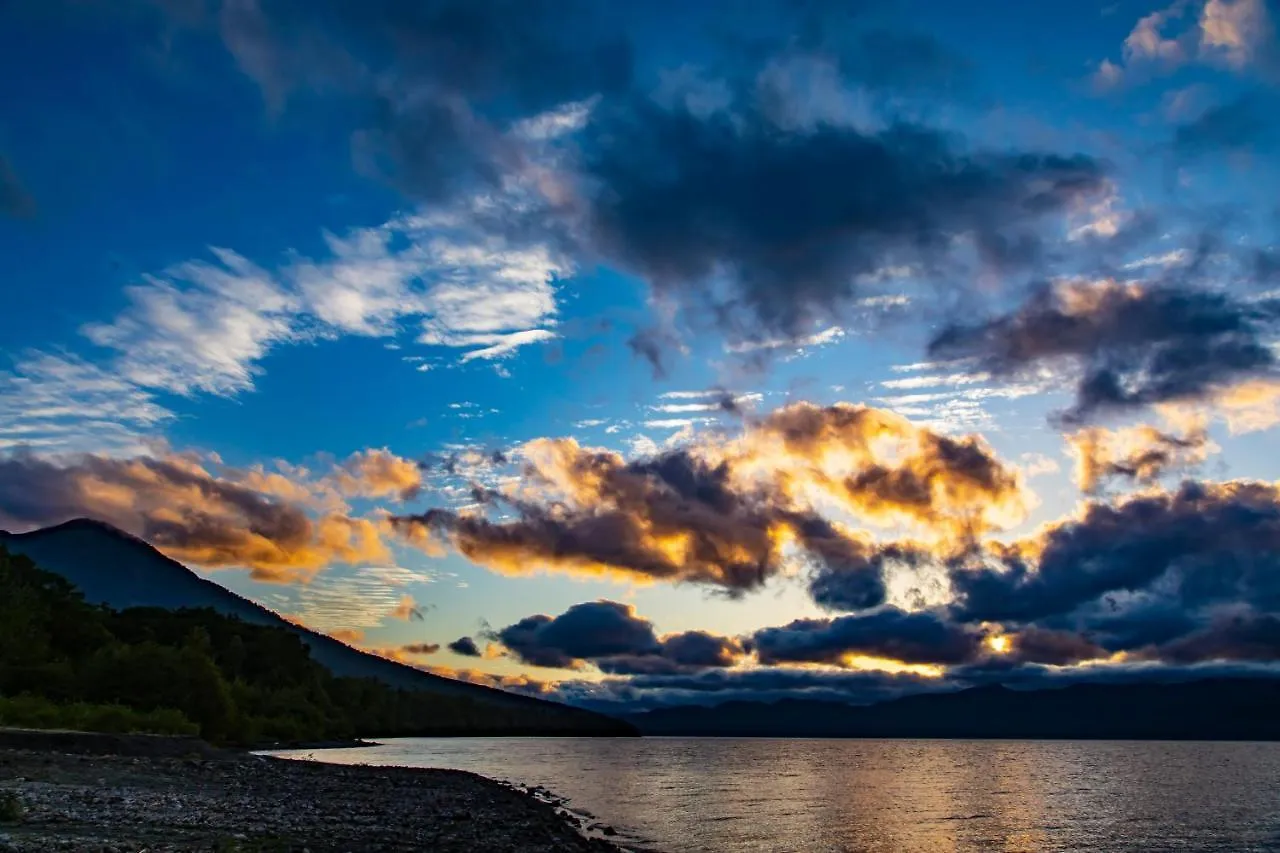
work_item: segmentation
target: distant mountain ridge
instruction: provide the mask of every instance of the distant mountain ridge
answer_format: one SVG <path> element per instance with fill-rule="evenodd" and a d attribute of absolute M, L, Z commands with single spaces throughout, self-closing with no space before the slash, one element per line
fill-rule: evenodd
<path fill-rule="evenodd" d="M 999 686 L 978 687 L 954 692 L 919 694 L 872 705 L 856 706 L 835 702 L 788 699 L 772 703 L 741 701 L 712 706 L 681 706 L 628 715 L 644 735 L 693 736 L 885 738 L 1261 740 L 1280 740 L 1280 679 L 1234 678 L 1172 683 L 1092 683 L 1034 690 L 1015 690 Z"/>
<path fill-rule="evenodd" d="M 101 521 L 78 519 L 19 535 L 0 530 L 0 544 L 11 553 L 25 555 L 45 570 L 61 575 L 81 590 L 87 602 L 104 604 L 121 611 L 132 607 L 185 608 L 208 608 L 250 623 L 285 628 L 299 635 L 310 649 L 312 658 L 338 676 L 376 679 L 397 688 L 463 697 L 555 720 L 554 725 L 539 728 L 548 733 L 595 735 L 630 735 L 635 731 L 626 723 L 595 712 L 439 676 L 358 650 L 297 624 L 198 575 L 140 539 Z"/>

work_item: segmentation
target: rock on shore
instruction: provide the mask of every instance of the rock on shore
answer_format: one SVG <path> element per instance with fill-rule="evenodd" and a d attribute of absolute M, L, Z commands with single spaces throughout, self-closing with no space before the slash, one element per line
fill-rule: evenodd
<path fill-rule="evenodd" d="M 599 839 L 585 839 L 548 803 L 483 777 L 459 771 L 327 765 L 228 753 L 187 756 L 69 754 L 46 750 L 0 748 L 0 800 L 17 797 L 23 815 L 17 822 L 5 823 L 0 812 L 0 851 L 82 850 L 87 851 L 430 851 L 468 853 L 618 853 L 619 848 Z"/>

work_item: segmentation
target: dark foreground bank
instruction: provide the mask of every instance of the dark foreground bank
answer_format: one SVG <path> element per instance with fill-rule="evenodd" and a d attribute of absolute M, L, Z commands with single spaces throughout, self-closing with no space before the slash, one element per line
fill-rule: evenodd
<path fill-rule="evenodd" d="M 68 734 L 57 752 L 46 734 L 28 744 L 40 749 L 18 748 L 20 736 L 11 733 L 0 747 L 0 851 L 90 850 L 95 851 L 436 851 L 526 853 L 618 853 L 618 848 L 600 839 L 585 839 L 554 806 L 486 778 L 458 771 L 325 765 L 202 749 L 179 757 L 160 739 L 118 738 L 110 755 L 101 740 Z"/>

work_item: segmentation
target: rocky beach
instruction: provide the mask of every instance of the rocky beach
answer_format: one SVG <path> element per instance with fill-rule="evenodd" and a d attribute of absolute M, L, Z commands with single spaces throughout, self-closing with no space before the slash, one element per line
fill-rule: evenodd
<path fill-rule="evenodd" d="M 620 848 L 601 838 L 587 838 L 578 819 L 549 800 L 547 792 L 518 790 L 504 784 L 462 771 L 329 765 L 217 750 L 191 739 L 10 732 L 0 732 L 0 851 L 407 851 L 530 853 L 619 853 Z"/>

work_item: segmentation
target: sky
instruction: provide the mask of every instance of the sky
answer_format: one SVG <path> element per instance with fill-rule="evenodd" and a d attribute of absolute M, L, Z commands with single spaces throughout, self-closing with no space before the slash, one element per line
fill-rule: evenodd
<path fill-rule="evenodd" d="M 315 0 L 14 0 L 0 4 L 0 527 L 20 532 L 87 515 L 118 525 L 226 587 L 349 644 L 438 673 L 608 710 L 795 695 L 855 702 L 990 682 L 1018 685 L 1270 672 L 1280 654 L 1280 369 L 1276 344 L 1280 318 L 1280 8 L 1268 0 L 980 0 L 754 0 L 735 4 L 553 0 Z"/>

